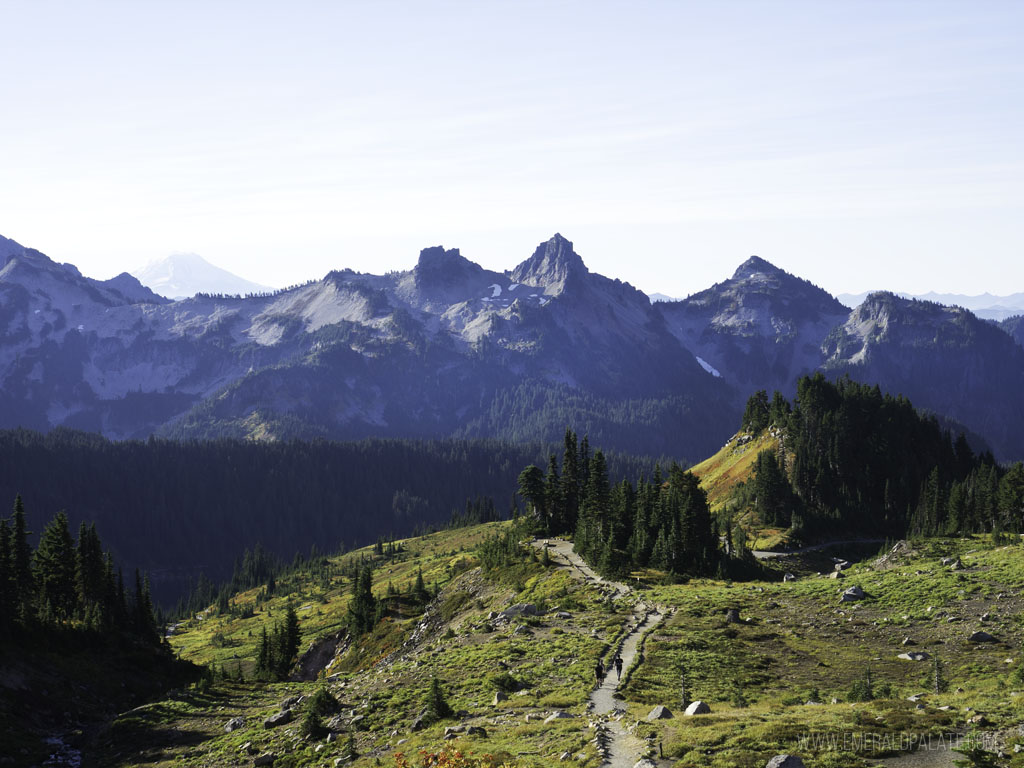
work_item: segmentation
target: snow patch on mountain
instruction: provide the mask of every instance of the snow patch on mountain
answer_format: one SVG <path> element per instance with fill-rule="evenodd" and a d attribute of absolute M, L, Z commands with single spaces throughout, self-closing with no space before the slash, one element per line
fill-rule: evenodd
<path fill-rule="evenodd" d="M 721 373 L 715 368 L 701 357 L 697 356 L 696 355 L 696 359 L 699 365 L 707 372 L 713 376 L 717 378 L 721 378 Z"/>

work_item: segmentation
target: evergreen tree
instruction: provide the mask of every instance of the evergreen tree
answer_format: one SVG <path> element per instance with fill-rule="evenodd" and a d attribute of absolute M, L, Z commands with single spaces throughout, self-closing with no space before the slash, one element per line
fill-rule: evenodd
<path fill-rule="evenodd" d="M 376 600 L 372 591 L 372 568 L 368 565 L 361 568 L 357 566 L 353 581 L 353 595 L 348 610 L 348 621 L 350 633 L 357 637 L 373 629 L 377 613 Z"/>
<path fill-rule="evenodd" d="M 13 596 L 17 609 L 17 613 L 23 622 L 28 621 L 32 616 L 35 599 L 35 587 L 32 569 L 32 554 L 28 539 L 28 535 L 22 498 L 19 493 L 15 499 L 12 519 L 11 552 L 11 577 L 14 592 Z"/>
<path fill-rule="evenodd" d="M 452 716 L 454 712 L 446 700 L 439 681 L 434 676 L 424 702 L 426 713 L 425 718 L 430 722 L 434 722 L 448 718 Z"/>
<path fill-rule="evenodd" d="M 49 614 L 58 621 L 68 621 L 76 615 L 75 547 L 68 526 L 68 518 L 62 510 L 44 528 L 34 558 L 34 572 L 36 577 L 40 609 L 45 614 Z"/>

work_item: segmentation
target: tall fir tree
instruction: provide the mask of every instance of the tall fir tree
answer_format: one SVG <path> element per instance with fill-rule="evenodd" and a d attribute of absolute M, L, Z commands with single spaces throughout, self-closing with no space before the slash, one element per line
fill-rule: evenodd
<path fill-rule="evenodd" d="M 67 621 L 75 617 L 77 605 L 75 583 L 75 548 L 69 528 L 66 514 L 62 510 L 44 527 L 34 558 L 34 571 L 37 583 L 39 609 L 43 616 L 48 615 L 58 621 Z"/>

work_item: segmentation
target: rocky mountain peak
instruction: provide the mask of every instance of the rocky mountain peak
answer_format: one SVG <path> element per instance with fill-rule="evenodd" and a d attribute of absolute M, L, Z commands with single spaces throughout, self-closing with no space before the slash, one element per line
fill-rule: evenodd
<path fill-rule="evenodd" d="M 468 278 L 474 277 L 483 272 L 483 268 L 462 256 L 458 248 L 446 249 L 442 246 L 436 246 L 422 249 L 414 273 L 416 283 L 420 286 L 437 285 L 450 286 L 463 282 Z"/>
<path fill-rule="evenodd" d="M 573 248 L 573 243 L 557 232 L 551 239 L 540 244 L 531 257 L 516 267 L 512 274 L 512 278 L 515 282 L 540 287 L 563 289 L 566 283 L 574 276 L 587 274 L 590 272 Z"/>
<path fill-rule="evenodd" d="M 759 274 L 772 277 L 777 277 L 785 274 L 785 272 L 764 259 L 755 255 L 753 255 L 741 264 L 737 269 L 733 275 L 733 280 L 740 280 L 749 279 Z"/>

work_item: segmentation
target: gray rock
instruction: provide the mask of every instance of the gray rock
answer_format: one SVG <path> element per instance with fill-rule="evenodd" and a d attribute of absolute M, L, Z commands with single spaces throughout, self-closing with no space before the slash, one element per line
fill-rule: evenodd
<path fill-rule="evenodd" d="M 711 713 L 710 707 L 704 702 L 699 700 L 691 703 L 686 709 L 684 713 L 687 716 L 691 716 Z"/>
<path fill-rule="evenodd" d="M 571 614 L 567 612 L 563 611 L 559 611 L 554 614 L 556 618 L 563 619 L 568 619 L 572 618 Z"/>
<path fill-rule="evenodd" d="M 462 725 L 458 725 L 456 726 L 450 726 L 445 728 L 444 735 L 446 738 L 450 735 L 454 735 L 461 734 L 466 732 L 466 726 Z"/>
<path fill-rule="evenodd" d="M 925 652 L 906 652 L 898 655 L 897 658 L 910 661 L 923 661 L 929 659 L 930 655 Z"/>
<path fill-rule="evenodd" d="M 520 625 L 512 632 L 513 636 L 531 636 L 535 633 L 528 627 L 524 625 Z"/>
<path fill-rule="evenodd" d="M 239 751 L 251 755 L 255 755 L 258 750 L 255 746 L 251 741 L 247 741 L 239 747 Z"/>
<path fill-rule="evenodd" d="M 282 701 L 280 705 L 280 709 L 292 709 L 302 701 L 304 697 L 299 695 L 295 695 L 287 698 Z"/>
<path fill-rule="evenodd" d="M 556 711 L 546 718 L 544 722 L 546 723 L 550 723 L 560 719 L 570 719 L 576 716 L 562 711 Z"/>
<path fill-rule="evenodd" d="M 660 719 L 669 719 L 673 717 L 672 712 L 666 707 L 662 705 L 658 705 L 651 710 L 646 719 L 649 721 L 654 721 Z"/>
<path fill-rule="evenodd" d="M 726 623 L 740 623 L 740 613 L 739 609 L 735 608 L 730 608 L 726 610 L 725 619 Z"/>
<path fill-rule="evenodd" d="M 782 755 L 777 755 L 768 761 L 765 768 L 806 768 L 801 758 L 793 755 L 784 754 Z"/>
<path fill-rule="evenodd" d="M 647 758 L 643 758 L 634 764 L 633 768 L 657 768 L 657 765 L 651 760 Z"/>
<path fill-rule="evenodd" d="M 982 642 L 998 642 L 996 637 L 987 632 L 981 631 L 973 632 L 968 639 L 971 642 L 981 643 Z"/>
<path fill-rule="evenodd" d="M 269 752 L 260 755 L 254 758 L 253 763 L 254 766 L 272 766 L 277 756 L 273 753 Z"/>
<path fill-rule="evenodd" d="M 865 594 L 861 587 L 854 585 L 844 591 L 840 599 L 840 602 L 850 602 L 864 599 Z"/>
<path fill-rule="evenodd" d="M 487 734 L 486 730 L 482 727 L 478 726 L 469 726 L 466 731 L 467 735 L 476 736 L 483 738 L 487 738 Z"/>
<path fill-rule="evenodd" d="M 229 720 L 226 724 L 224 730 L 228 733 L 243 727 L 245 723 L 244 717 L 236 717 Z"/>
<path fill-rule="evenodd" d="M 903 639 L 901 643 L 904 646 L 913 646 L 917 643 L 908 636 Z"/>
<path fill-rule="evenodd" d="M 790 572 L 786 572 L 783 577 L 783 582 L 788 582 L 796 580 L 796 576 Z"/>
<path fill-rule="evenodd" d="M 501 702 L 506 701 L 508 697 L 503 691 L 497 691 L 494 696 L 492 703 L 493 706 L 497 706 Z"/>
<path fill-rule="evenodd" d="M 289 709 L 285 709 L 265 719 L 263 724 L 265 729 L 269 729 L 292 722 L 293 717 L 293 712 Z"/>
<path fill-rule="evenodd" d="M 526 603 L 522 603 L 511 606 L 500 613 L 497 618 L 506 619 L 510 619 L 515 617 L 528 616 L 535 616 L 539 615 L 539 611 L 534 604 Z"/>
<path fill-rule="evenodd" d="M 845 574 L 840 570 L 835 570 L 827 575 L 827 578 L 836 579 L 836 580 L 845 578 Z"/>

